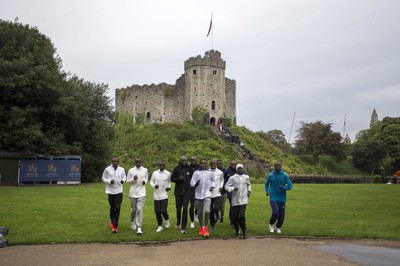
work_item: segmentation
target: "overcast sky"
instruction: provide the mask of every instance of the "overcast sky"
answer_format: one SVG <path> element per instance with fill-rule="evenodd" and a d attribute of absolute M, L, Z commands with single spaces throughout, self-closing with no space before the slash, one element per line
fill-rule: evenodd
<path fill-rule="evenodd" d="M 21 23 L 35 26 L 44 34 L 50 37 L 63 61 L 63 69 L 91 82 L 109 84 L 109 97 L 115 98 L 115 88 L 164 82 L 172 84 L 184 73 L 184 61 L 190 57 L 200 55 L 213 48 L 221 52 L 226 64 L 226 77 L 237 81 L 237 124 L 255 131 L 281 130 L 293 143 L 301 121 L 332 123 L 333 130 L 342 134 L 346 114 L 346 130 L 353 142 L 356 133 L 368 128 L 372 111 L 376 108 L 380 121 L 385 116 L 400 117 L 400 0 L 211 0 L 194 1 L 188 0 L 123 0 L 106 1 L 101 0 L 0 0 L 0 19 L 13 21 L 17 17 Z M 213 15 L 213 37 L 206 37 L 212 11 Z M 290 135 L 293 116 L 294 126 Z"/>

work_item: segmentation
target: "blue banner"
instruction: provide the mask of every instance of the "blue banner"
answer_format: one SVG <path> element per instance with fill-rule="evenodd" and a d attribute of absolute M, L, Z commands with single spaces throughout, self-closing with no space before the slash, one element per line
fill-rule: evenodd
<path fill-rule="evenodd" d="M 81 181 L 81 160 L 50 160 L 42 159 L 40 160 L 20 160 L 20 173 L 19 182 L 26 182 L 57 181 Z"/>

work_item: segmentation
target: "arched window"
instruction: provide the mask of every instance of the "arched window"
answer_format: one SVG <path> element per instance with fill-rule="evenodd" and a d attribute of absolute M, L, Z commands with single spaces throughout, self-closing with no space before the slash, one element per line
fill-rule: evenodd
<path fill-rule="evenodd" d="M 147 112 L 146 116 L 148 120 L 150 120 L 151 114 L 150 112 Z"/>
<path fill-rule="evenodd" d="M 215 110 L 216 109 L 215 105 L 215 101 L 212 101 L 212 110 Z"/>

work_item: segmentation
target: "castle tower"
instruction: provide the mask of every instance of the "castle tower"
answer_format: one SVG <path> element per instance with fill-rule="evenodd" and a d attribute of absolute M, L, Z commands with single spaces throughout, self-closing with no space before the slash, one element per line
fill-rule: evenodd
<path fill-rule="evenodd" d="M 236 122 L 236 81 L 225 77 L 225 62 L 221 57 L 221 53 L 217 51 L 211 50 L 206 52 L 204 57 L 199 56 L 190 58 L 184 62 L 184 68 L 185 72 L 176 81 L 175 85 L 163 83 L 157 85 L 153 84 L 149 85 L 134 85 L 124 88 L 116 89 L 116 95 L 115 100 L 117 113 L 132 115 L 134 122 L 153 123 L 164 123 L 166 122 L 179 123 L 192 120 L 192 110 L 197 107 L 205 108 L 207 115 L 207 123 L 214 124 L 222 118 L 231 118 L 234 125 Z"/>
<path fill-rule="evenodd" d="M 378 119 L 378 115 L 374 107 L 371 117 L 370 125 L 370 129 L 371 128 L 373 124 L 374 124 L 379 121 Z"/>
<path fill-rule="evenodd" d="M 227 117 L 235 119 L 236 115 L 236 84 L 234 80 L 227 79 L 225 76 L 225 71 L 226 63 L 221 57 L 221 53 L 218 51 L 211 50 L 206 52 L 204 57 L 199 56 L 195 57 L 192 57 L 185 61 L 184 67 L 185 71 L 185 120 L 191 119 L 191 115 L 194 108 L 201 107 L 205 109 L 209 115 L 208 119 L 210 124 L 218 122 L 220 118 Z"/>

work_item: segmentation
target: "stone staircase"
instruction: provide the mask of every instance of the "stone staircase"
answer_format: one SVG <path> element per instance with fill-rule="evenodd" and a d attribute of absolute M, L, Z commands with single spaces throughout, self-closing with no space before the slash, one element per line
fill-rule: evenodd
<path fill-rule="evenodd" d="M 238 152 L 238 153 L 242 154 L 243 162 L 246 169 L 250 169 L 255 172 L 260 173 L 264 173 L 266 176 L 270 172 L 272 165 L 266 163 L 264 159 L 251 152 L 244 144 L 240 139 L 240 137 L 230 128 L 223 125 L 218 125 L 214 126 L 210 126 L 212 132 L 222 138 L 225 143 L 234 144 Z"/>

